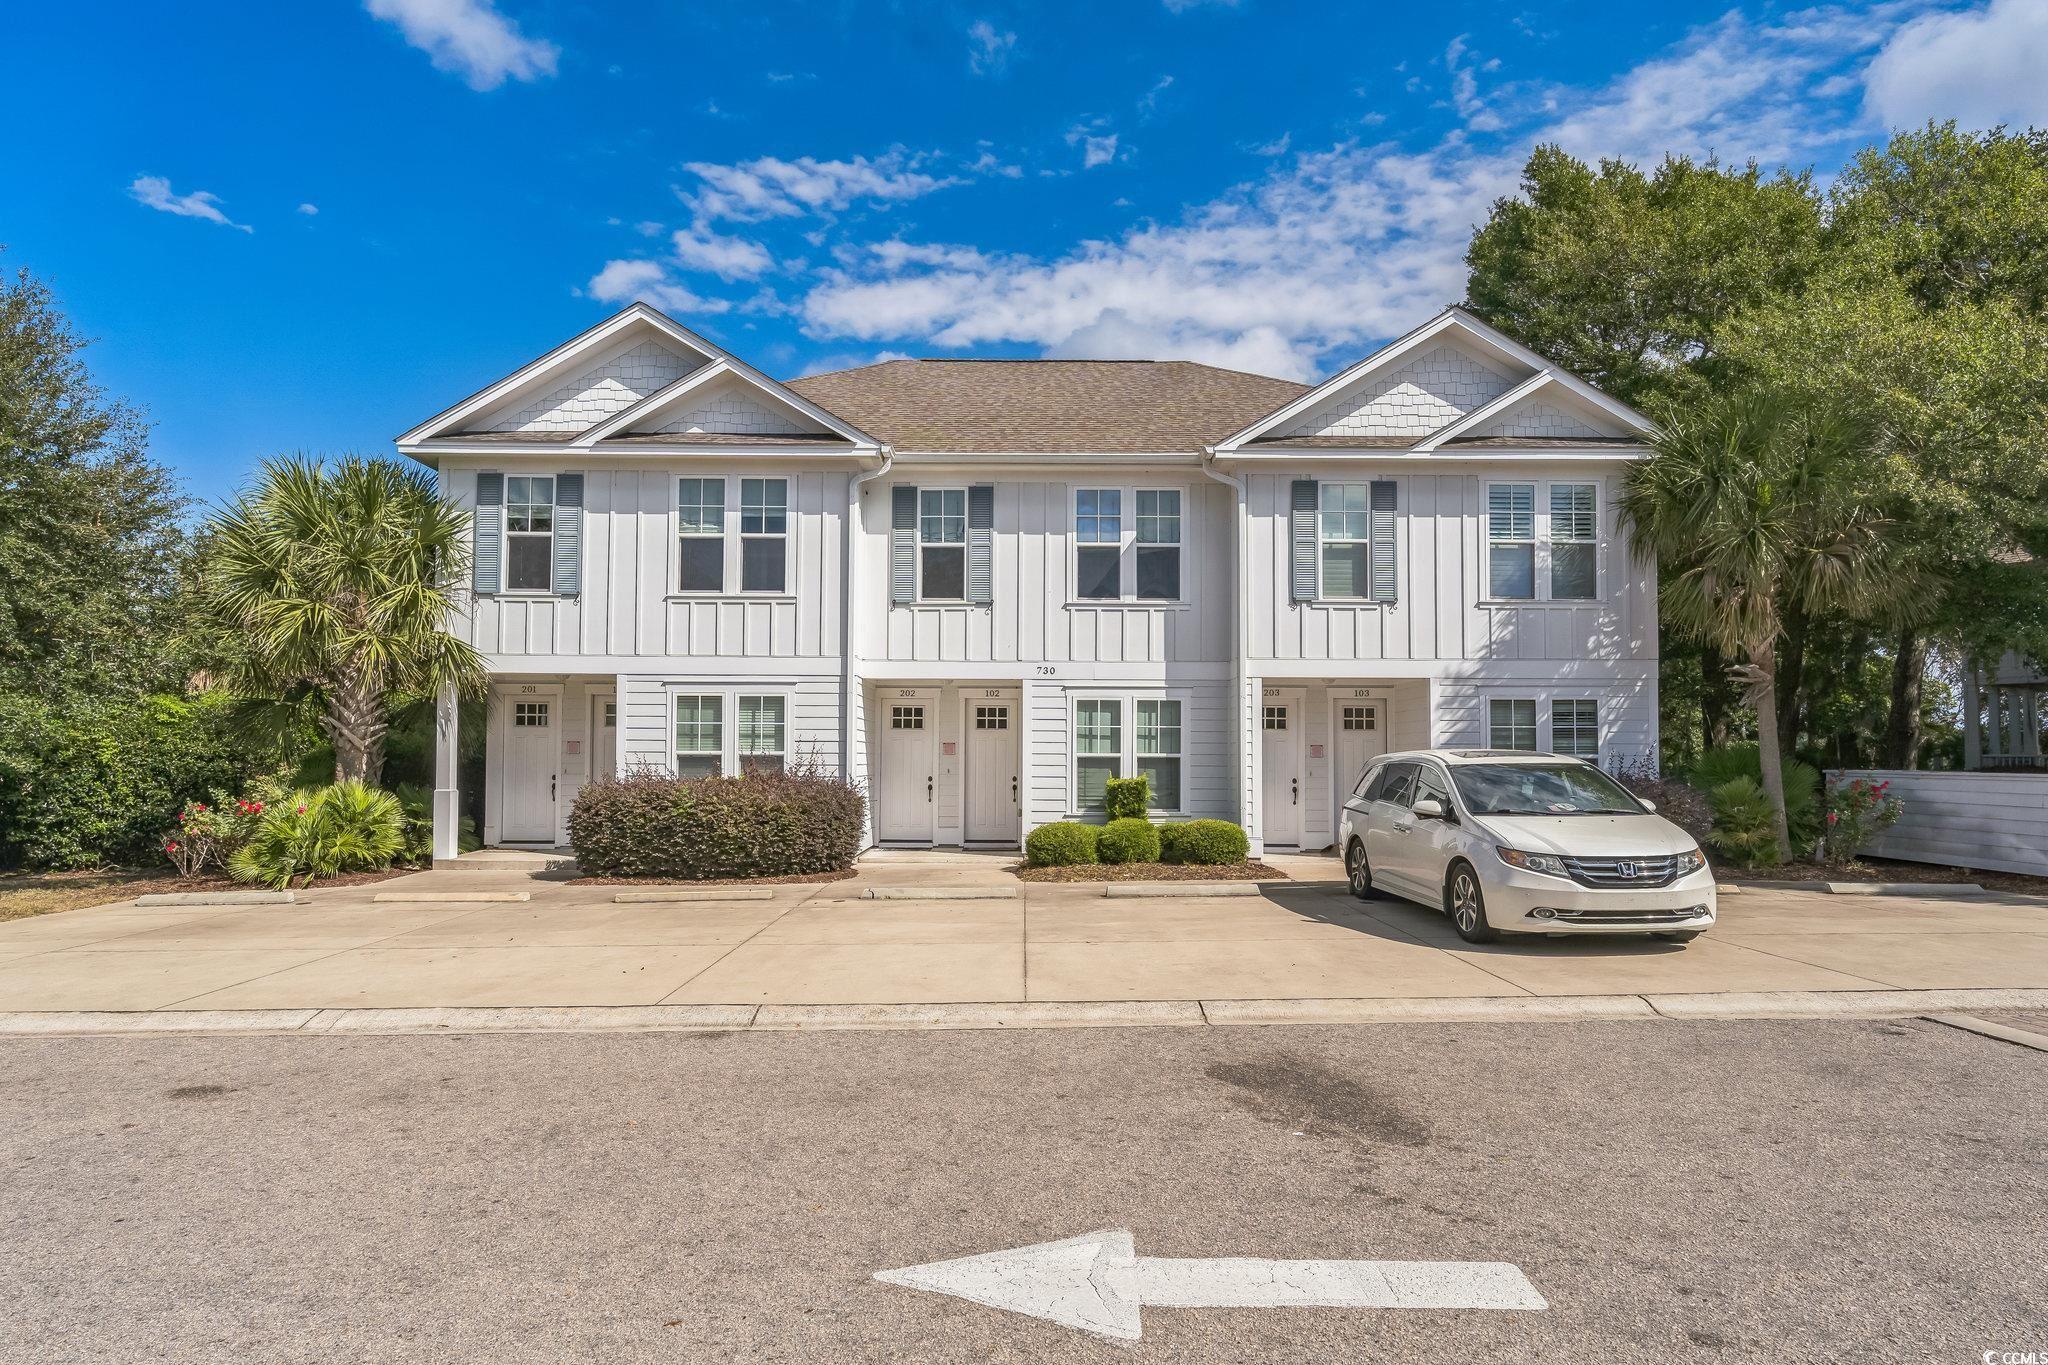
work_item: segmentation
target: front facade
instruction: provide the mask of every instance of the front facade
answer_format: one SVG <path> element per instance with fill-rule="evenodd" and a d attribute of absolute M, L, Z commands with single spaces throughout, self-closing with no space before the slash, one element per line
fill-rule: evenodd
<path fill-rule="evenodd" d="M 888 845 L 1015 846 L 1035 825 L 1098 817 L 1106 778 L 1146 774 L 1160 819 L 1212 816 L 1244 822 L 1257 849 L 1329 845 L 1343 794 L 1377 753 L 1434 744 L 1558 750 L 1622 767 L 1655 765 L 1655 575 L 1631 555 L 1612 510 L 1621 471 L 1644 452 L 1642 418 L 1455 309 L 1317 387 L 1182 362 L 900 361 L 779 383 L 652 309 L 638 304 L 400 437 L 399 449 L 436 467 L 445 493 L 475 514 L 474 594 L 454 626 L 483 653 L 492 675 L 483 808 L 487 844 L 557 846 L 582 783 L 639 768 L 699 774 L 801 764 L 847 774 L 868 791 L 872 841 Z M 453 702 L 443 703 L 436 853 L 453 857 L 458 811 Z"/>

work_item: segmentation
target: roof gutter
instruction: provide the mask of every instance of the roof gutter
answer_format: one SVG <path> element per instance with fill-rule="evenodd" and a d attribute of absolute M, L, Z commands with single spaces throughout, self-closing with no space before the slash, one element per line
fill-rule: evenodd
<path fill-rule="evenodd" d="M 1233 490 L 1234 558 L 1229 571 L 1234 587 L 1231 601 L 1233 648 L 1232 680 L 1233 692 L 1232 709 L 1237 721 L 1230 729 L 1239 739 L 1233 747 L 1230 768 L 1237 791 L 1235 801 L 1240 823 L 1248 826 L 1245 802 L 1249 778 L 1244 770 L 1248 743 L 1245 732 L 1247 714 L 1248 596 L 1245 567 L 1248 561 L 1248 522 L 1247 485 L 1244 476 L 1227 473 L 1216 465 L 1216 446 L 1205 445 L 1200 455 L 1203 474 Z"/>

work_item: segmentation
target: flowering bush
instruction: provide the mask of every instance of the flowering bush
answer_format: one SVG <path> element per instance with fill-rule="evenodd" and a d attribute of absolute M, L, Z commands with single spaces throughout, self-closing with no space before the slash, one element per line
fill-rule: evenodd
<path fill-rule="evenodd" d="M 1818 850 L 1819 861 L 1832 866 L 1842 866 L 1850 862 L 1862 848 L 1897 821 L 1904 811 L 1900 799 L 1889 794 L 1889 780 L 1872 782 L 1862 778 L 1844 780 L 1829 778 L 1824 796 L 1824 815 Z"/>
<path fill-rule="evenodd" d="M 181 877 L 192 878 L 210 870 L 225 870 L 230 859 L 252 836 L 267 805 L 275 801 L 280 792 L 275 783 L 259 782 L 244 796 L 232 798 L 216 791 L 211 802 L 189 801 L 179 810 L 176 828 L 164 837 L 163 850 Z"/>

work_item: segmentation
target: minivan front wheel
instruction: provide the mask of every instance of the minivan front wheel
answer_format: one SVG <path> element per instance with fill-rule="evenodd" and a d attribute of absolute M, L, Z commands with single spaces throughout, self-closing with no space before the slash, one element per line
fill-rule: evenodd
<path fill-rule="evenodd" d="M 1378 893 L 1374 887 L 1370 868 L 1362 843 L 1355 838 L 1347 848 L 1345 858 L 1349 890 L 1354 897 L 1361 900 L 1378 899 Z"/>
<path fill-rule="evenodd" d="M 1445 909 L 1460 937 L 1470 943 L 1486 943 L 1496 941 L 1499 935 L 1488 923 L 1483 895 L 1476 873 L 1468 863 L 1461 861 L 1453 864 L 1447 879 L 1445 893 Z"/>

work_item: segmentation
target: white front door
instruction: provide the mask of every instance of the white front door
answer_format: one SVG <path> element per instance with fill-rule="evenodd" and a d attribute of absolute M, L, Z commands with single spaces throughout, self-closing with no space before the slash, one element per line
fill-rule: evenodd
<path fill-rule="evenodd" d="M 1340 697 L 1335 706 L 1335 734 L 1333 778 L 1336 784 L 1334 810 L 1340 811 L 1355 790 L 1367 764 L 1387 751 L 1387 719 L 1385 702 L 1377 700 L 1345 699 Z"/>
<path fill-rule="evenodd" d="M 878 842 L 928 842 L 933 838 L 935 801 L 934 731 L 937 719 L 936 698 L 892 698 L 880 702 L 875 821 Z"/>
<path fill-rule="evenodd" d="M 1268 696 L 1262 702 L 1261 716 L 1262 736 L 1262 837 L 1268 845 L 1297 846 L 1301 837 L 1301 797 L 1299 729 L 1302 709 L 1297 698 Z"/>
<path fill-rule="evenodd" d="M 593 694 L 590 751 L 590 770 L 593 780 L 605 780 L 615 778 L 617 774 L 618 739 L 616 695 L 611 693 Z"/>
<path fill-rule="evenodd" d="M 971 699 L 966 706 L 966 789 L 964 841 L 1016 844 L 1020 831 L 1018 709 L 1014 697 Z"/>
<path fill-rule="evenodd" d="M 559 782 L 560 693 L 531 693 L 508 698 L 504 747 L 503 806 L 498 837 L 505 842 L 554 843 L 557 837 L 557 789 Z"/>

